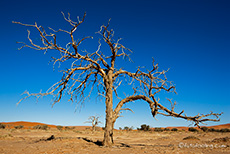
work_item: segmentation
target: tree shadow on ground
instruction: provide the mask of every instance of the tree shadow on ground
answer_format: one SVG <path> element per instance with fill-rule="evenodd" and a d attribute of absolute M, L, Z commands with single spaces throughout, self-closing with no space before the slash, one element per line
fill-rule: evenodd
<path fill-rule="evenodd" d="M 103 146 L 102 141 L 96 140 L 98 141 L 94 141 L 86 138 L 81 138 L 84 140 L 88 142 L 93 143 L 99 146 Z"/>
<path fill-rule="evenodd" d="M 83 140 L 89 142 L 90 143 L 94 143 L 94 144 L 99 146 L 103 146 L 103 145 L 102 141 L 96 140 L 98 141 L 94 141 L 86 138 L 82 138 Z M 119 147 L 126 147 L 130 148 L 131 146 L 127 144 L 123 143 L 119 143 L 119 145 L 115 145 L 114 143 L 115 148 L 116 146 Z"/>

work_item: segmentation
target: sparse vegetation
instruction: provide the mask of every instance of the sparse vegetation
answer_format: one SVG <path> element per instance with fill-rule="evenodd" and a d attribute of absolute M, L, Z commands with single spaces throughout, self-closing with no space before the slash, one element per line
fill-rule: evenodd
<path fill-rule="evenodd" d="M 6 125 L 5 125 L 1 123 L 0 124 L 0 129 L 5 129 Z"/>
<path fill-rule="evenodd" d="M 183 140 L 200 140 L 200 139 L 194 136 L 190 136 L 183 138 Z"/>
<path fill-rule="evenodd" d="M 125 126 L 123 130 L 129 131 L 133 130 L 133 127 L 131 127 Z"/>
<path fill-rule="evenodd" d="M 16 129 L 21 129 L 25 127 L 23 125 L 19 125 L 14 127 Z"/>
<path fill-rule="evenodd" d="M 225 133 L 226 132 L 230 132 L 230 129 L 226 128 L 219 129 L 209 128 L 208 131 L 211 132 L 220 132 Z"/>
<path fill-rule="evenodd" d="M 178 131 L 178 129 L 176 128 L 172 128 L 171 131 Z"/>
<path fill-rule="evenodd" d="M 37 125 L 33 127 L 33 129 L 37 129 L 46 130 L 48 129 L 48 125 Z"/>
<path fill-rule="evenodd" d="M 61 131 L 62 129 L 63 131 L 63 126 L 57 125 L 59 126 L 56 126 L 57 129 Z"/>
<path fill-rule="evenodd" d="M 221 131 L 219 132 L 230 132 L 230 129 L 224 128 L 219 130 Z"/>
<path fill-rule="evenodd" d="M 78 130 L 73 130 L 73 132 L 82 134 L 82 132 Z"/>
<path fill-rule="evenodd" d="M 160 127 L 156 127 L 154 130 L 154 131 L 159 132 L 163 132 L 165 130 Z"/>
<path fill-rule="evenodd" d="M 230 141 L 230 137 L 225 137 L 221 138 L 216 138 L 211 141 L 214 142 L 218 142 L 216 143 L 221 142 L 229 142 Z"/>
<path fill-rule="evenodd" d="M 204 132 L 224 132 L 222 133 L 226 132 L 230 132 L 230 129 L 226 128 L 218 129 L 213 128 L 201 127 L 201 130 Z"/>
<path fill-rule="evenodd" d="M 141 128 L 137 128 L 137 130 L 150 131 L 150 126 L 145 124 L 143 124 L 142 123 Z"/>
<path fill-rule="evenodd" d="M 67 130 L 73 130 L 75 128 L 73 127 L 65 126 L 64 129 Z"/>
<path fill-rule="evenodd" d="M 123 130 L 129 130 L 129 127 L 127 126 L 125 126 Z"/>
<path fill-rule="evenodd" d="M 68 126 L 65 126 L 64 129 L 67 130 L 71 130 L 72 128 Z"/>
<path fill-rule="evenodd" d="M 216 129 L 212 128 L 210 128 L 206 131 L 211 132 L 216 132 Z"/>
<path fill-rule="evenodd" d="M 207 132 L 208 130 L 208 128 L 206 127 L 201 127 L 201 129 L 203 132 Z"/>
<path fill-rule="evenodd" d="M 192 127 L 188 127 L 190 128 L 188 130 L 192 132 L 198 132 L 198 130 Z"/>
<path fill-rule="evenodd" d="M 170 129 L 168 128 L 164 128 L 164 131 L 170 131 Z"/>

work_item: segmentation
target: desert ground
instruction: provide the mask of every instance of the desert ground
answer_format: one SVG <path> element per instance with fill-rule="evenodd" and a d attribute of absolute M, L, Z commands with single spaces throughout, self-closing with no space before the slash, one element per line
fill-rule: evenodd
<path fill-rule="evenodd" d="M 162 154 L 164 153 L 169 154 L 206 154 L 226 154 L 230 153 L 230 132 L 220 133 L 222 132 L 193 132 L 181 130 L 175 132 L 169 131 L 160 132 L 150 131 L 135 131 L 137 130 L 130 131 L 118 130 L 114 131 L 114 145 L 111 147 L 106 147 L 100 146 L 103 139 L 103 131 L 99 130 L 94 132 L 87 128 L 75 129 L 67 129 L 59 130 L 54 127 L 50 127 L 46 130 L 26 129 L 16 129 L 12 128 L 0 129 L 0 154 L 60 154 L 58 153 L 73 154 L 77 153 L 81 154 L 101 154 L 105 153 L 112 154 L 143 154 L 141 153 Z"/>

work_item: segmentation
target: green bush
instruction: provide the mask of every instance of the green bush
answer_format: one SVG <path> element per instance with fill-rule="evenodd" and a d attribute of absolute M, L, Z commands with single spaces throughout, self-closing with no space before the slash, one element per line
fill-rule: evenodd
<path fill-rule="evenodd" d="M 217 130 L 213 128 L 210 128 L 206 131 L 211 132 L 216 132 Z"/>
<path fill-rule="evenodd" d="M 198 130 L 192 127 L 188 127 L 190 128 L 188 130 L 192 132 L 198 132 Z"/>
<path fill-rule="evenodd" d="M 129 131 L 133 130 L 133 127 L 131 127 L 125 126 L 123 130 Z"/>
<path fill-rule="evenodd" d="M 37 129 L 46 130 L 48 129 L 48 126 L 46 125 L 37 125 L 33 127 L 33 129 Z"/>
<path fill-rule="evenodd" d="M 170 129 L 168 128 L 164 128 L 164 131 L 170 131 Z"/>
<path fill-rule="evenodd" d="M 150 126 L 145 124 L 144 124 L 140 126 L 142 127 L 140 128 L 138 128 L 138 130 L 149 131 L 150 131 Z"/>
<path fill-rule="evenodd" d="M 222 128 L 224 129 L 220 129 L 219 132 L 230 132 L 230 129 L 226 128 Z"/>
<path fill-rule="evenodd" d="M 14 127 L 16 129 L 21 129 L 25 127 L 23 125 L 19 125 Z"/>
<path fill-rule="evenodd" d="M 161 127 L 157 127 L 153 129 L 155 130 L 153 131 L 159 132 L 163 132 L 164 131 Z"/>
<path fill-rule="evenodd" d="M 230 129 L 226 128 L 218 129 L 211 128 L 207 130 L 210 132 L 220 132 L 225 133 L 226 132 L 230 132 Z"/>
<path fill-rule="evenodd" d="M 172 128 L 171 131 L 178 131 L 178 129 L 176 128 Z"/>
<path fill-rule="evenodd" d="M 0 123 L 0 129 L 5 129 L 6 125 Z"/>
<path fill-rule="evenodd" d="M 70 130 L 71 128 L 67 126 L 65 126 L 65 130 Z"/>

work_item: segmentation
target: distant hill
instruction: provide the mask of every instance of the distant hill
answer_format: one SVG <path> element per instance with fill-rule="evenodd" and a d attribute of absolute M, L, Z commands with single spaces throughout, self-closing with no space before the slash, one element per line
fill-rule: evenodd
<path fill-rule="evenodd" d="M 6 128 L 14 128 L 16 126 L 23 125 L 25 129 L 28 129 L 34 127 L 32 126 L 41 125 L 48 125 L 48 127 L 52 128 L 56 128 L 56 126 L 54 125 L 47 124 L 36 122 L 28 122 L 22 121 L 18 121 L 16 122 L 0 122 L 5 125 L 6 125 Z"/>
<path fill-rule="evenodd" d="M 34 122 L 18 121 L 16 122 L 0 122 L 1 123 L 7 126 L 5 127 L 8 128 L 14 128 L 16 126 L 23 125 L 24 127 L 24 129 L 31 129 L 35 126 L 38 125 L 46 125 L 50 128 L 56 128 L 57 125 L 46 124 L 44 123 Z M 69 126 L 67 127 L 73 128 L 78 130 L 82 130 L 89 129 L 92 127 L 90 126 Z M 63 127 L 65 127 L 64 125 Z"/>

